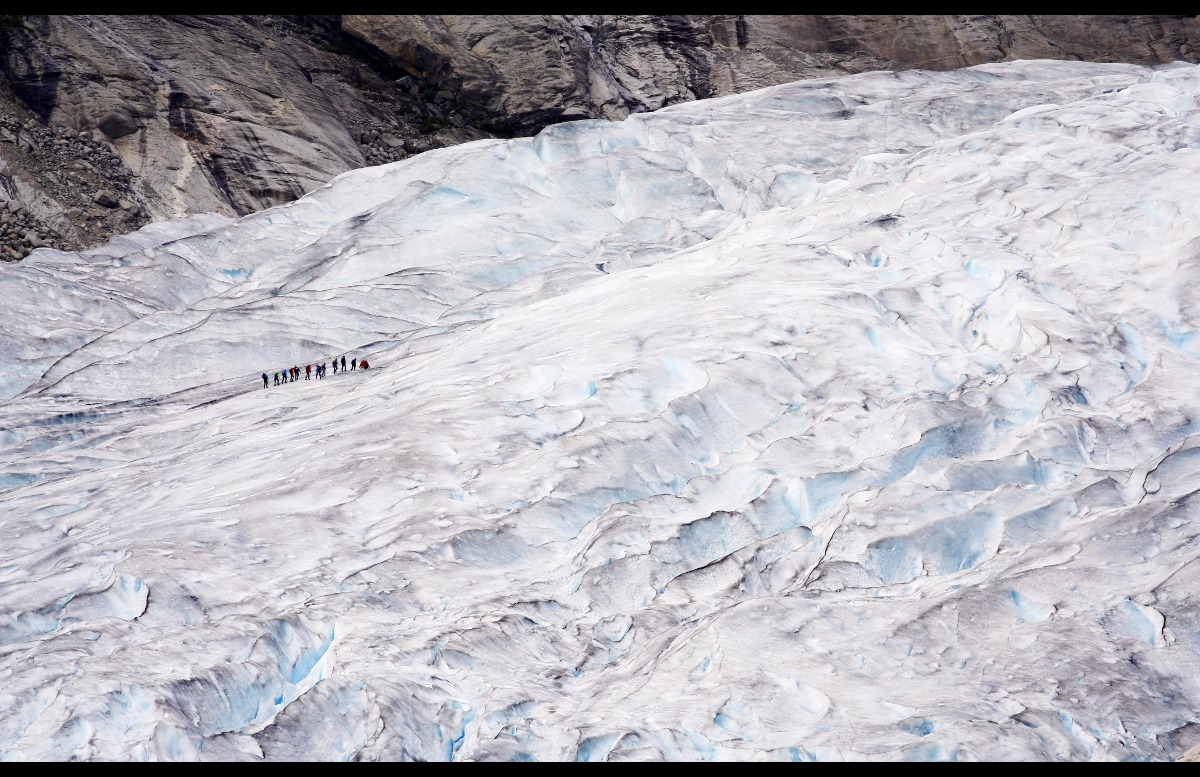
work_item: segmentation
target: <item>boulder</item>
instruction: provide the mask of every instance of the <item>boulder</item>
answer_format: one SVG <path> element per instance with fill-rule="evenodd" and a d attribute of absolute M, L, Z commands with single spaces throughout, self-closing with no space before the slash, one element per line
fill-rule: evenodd
<path fill-rule="evenodd" d="M 135 133 L 139 128 L 139 124 L 127 107 L 121 106 L 110 111 L 97 122 L 97 127 L 107 139 L 114 140 Z"/>
<path fill-rule="evenodd" d="M 107 208 L 116 208 L 119 204 L 119 200 L 111 193 L 106 190 L 101 190 L 96 192 L 93 198 L 94 202 L 97 204 Z"/>

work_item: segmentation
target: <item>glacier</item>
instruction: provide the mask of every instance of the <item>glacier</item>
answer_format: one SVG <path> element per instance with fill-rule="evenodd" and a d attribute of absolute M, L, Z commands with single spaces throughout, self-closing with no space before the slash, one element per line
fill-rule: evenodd
<path fill-rule="evenodd" d="M 213 215 L 161 222 L 84 253 L 38 250 L 0 275 L 0 757 L 9 760 L 1172 760 L 1200 743 L 1200 516 L 1191 511 L 1200 486 L 1200 116 L 1198 67 L 1019 61 L 946 72 L 880 72 L 790 84 L 608 121 L 566 122 L 526 139 L 480 141 L 344 174 L 301 200 L 235 220 Z M 370 358 L 372 368 L 262 389 L 260 374 L 346 355 Z"/>

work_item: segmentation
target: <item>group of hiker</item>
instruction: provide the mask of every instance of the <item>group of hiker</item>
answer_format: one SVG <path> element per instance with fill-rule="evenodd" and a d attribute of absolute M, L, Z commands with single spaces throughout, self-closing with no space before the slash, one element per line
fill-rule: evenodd
<path fill-rule="evenodd" d="M 317 379 L 322 379 L 326 376 L 327 366 L 326 362 L 315 365 L 309 364 L 302 369 L 298 366 L 293 366 L 274 373 L 274 385 L 278 386 L 282 383 L 295 382 L 303 375 L 304 380 L 311 380 L 315 372 Z M 340 367 L 343 372 L 369 368 L 368 359 L 352 357 L 347 369 L 346 355 L 341 355 L 340 360 Z M 270 376 L 265 371 L 262 376 L 264 390 L 270 385 Z M 332 362 L 334 375 L 338 372 L 339 364 L 339 357 L 333 357 Z"/>

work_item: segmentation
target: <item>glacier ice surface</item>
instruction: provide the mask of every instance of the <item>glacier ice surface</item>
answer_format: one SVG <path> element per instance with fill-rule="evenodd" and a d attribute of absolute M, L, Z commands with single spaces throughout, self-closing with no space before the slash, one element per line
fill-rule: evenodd
<path fill-rule="evenodd" d="M 1010 62 L 944 73 L 883 72 L 796 83 L 609 121 L 559 124 L 530 139 L 477 142 L 343 175 L 299 201 L 235 220 L 208 215 L 157 224 L 86 253 L 41 250 L 0 273 L 0 754 L 4 759 L 311 760 L 388 759 L 775 760 L 1170 759 L 1195 746 L 1200 713 L 1200 536 L 1190 500 L 1200 487 L 1200 197 L 1200 69 L 1069 62 Z M 259 374 L 345 355 L 369 357 L 373 368 L 261 389 Z"/>

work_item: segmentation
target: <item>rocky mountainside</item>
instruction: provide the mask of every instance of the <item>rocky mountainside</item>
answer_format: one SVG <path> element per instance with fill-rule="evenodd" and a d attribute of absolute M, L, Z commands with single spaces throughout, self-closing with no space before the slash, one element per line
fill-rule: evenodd
<path fill-rule="evenodd" d="M 735 93 L 799 79 L 883 69 L 950 69 L 991 61 L 1047 58 L 1151 64 L 1195 60 L 1200 49 L 1200 26 L 1195 17 L 925 16 L 610 16 L 440 16 L 176 17 L 82 16 L 0 16 L 0 257 L 15 261 L 43 244 L 66 249 L 90 246 L 154 220 L 201 212 L 240 215 L 296 199 L 345 171 L 472 139 L 530 135 L 553 123 L 591 117 L 614 119 L 680 102 Z"/>

